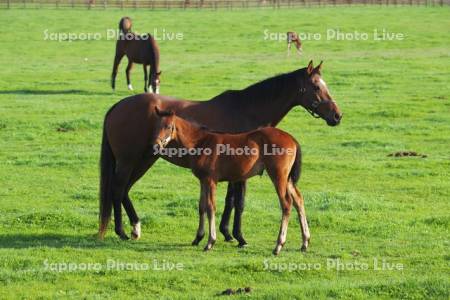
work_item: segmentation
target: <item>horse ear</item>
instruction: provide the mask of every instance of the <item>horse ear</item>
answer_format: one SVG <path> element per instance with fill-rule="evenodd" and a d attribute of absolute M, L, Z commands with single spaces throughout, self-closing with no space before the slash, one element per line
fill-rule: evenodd
<path fill-rule="evenodd" d="M 308 75 L 312 74 L 312 73 L 314 69 L 313 62 L 311 59 L 307 67 L 307 71 Z"/>
<path fill-rule="evenodd" d="M 155 111 L 157 115 L 161 117 L 161 112 L 159 108 L 157 107 L 159 106 L 155 106 Z"/>
<path fill-rule="evenodd" d="M 155 106 L 155 110 L 156 114 L 160 117 L 164 117 L 173 116 L 174 114 L 175 113 L 171 110 L 166 111 L 162 110 L 159 109 L 158 106 Z"/>
<path fill-rule="evenodd" d="M 320 74 L 321 74 L 322 65 L 323 61 L 321 61 L 319 65 L 315 67 L 314 71 Z"/>

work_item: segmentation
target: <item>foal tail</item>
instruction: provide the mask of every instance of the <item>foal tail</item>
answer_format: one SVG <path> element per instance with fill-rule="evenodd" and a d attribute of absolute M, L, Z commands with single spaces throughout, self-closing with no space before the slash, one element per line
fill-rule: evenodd
<path fill-rule="evenodd" d="M 105 120 L 103 128 L 103 133 L 101 149 L 100 164 L 100 192 L 99 219 L 100 223 L 99 228 L 99 238 L 103 239 L 109 222 L 111 218 L 112 210 L 112 195 L 111 190 L 112 186 L 112 182 L 115 166 L 115 159 L 112 152 L 111 147 L 106 134 L 106 115 Z"/>
<path fill-rule="evenodd" d="M 122 17 L 119 23 L 119 30 L 120 32 L 125 34 L 131 31 L 132 23 L 131 19 L 128 17 Z"/>
<path fill-rule="evenodd" d="M 296 141 L 295 140 L 296 148 L 296 154 L 294 162 L 290 172 L 289 175 L 290 181 L 291 179 L 293 183 L 296 184 L 300 178 L 301 172 L 301 148 L 298 142 Z"/>

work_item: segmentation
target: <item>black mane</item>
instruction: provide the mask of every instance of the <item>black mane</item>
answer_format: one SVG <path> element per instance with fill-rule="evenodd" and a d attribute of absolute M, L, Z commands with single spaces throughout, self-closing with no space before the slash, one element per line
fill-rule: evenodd
<path fill-rule="evenodd" d="M 249 103 L 261 103 L 261 101 L 270 101 L 278 97 L 280 94 L 297 87 L 298 83 L 297 78 L 304 75 L 306 68 L 302 68 L 291 72 L 277 75 L 263 80 L 240 90 L 227 90 L 210 100 L 214 100 L 220 98 L 226 98 L 228 93 L 231 99 L 243 100 Z"/>

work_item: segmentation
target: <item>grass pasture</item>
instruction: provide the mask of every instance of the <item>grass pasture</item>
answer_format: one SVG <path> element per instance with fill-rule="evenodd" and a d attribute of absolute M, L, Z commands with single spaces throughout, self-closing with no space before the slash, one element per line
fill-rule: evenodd
<path fill-rule="evenodd" d="M 331 299 L 449 299 L 450 100 L 450 53 L 449 44 L 450 12 L 449 8 L 368 6 L 224 11 L 68 10 L 1 10 L 0 17 L 0 298 L 82 298 L 93 299 L 134 297 L 139 298 L 210 298 L 228 288 L 252 287 L 251 293 L 232 298 Z M 141 32 L 182 33 L 183 40 L 160 40 L 162 78 L 161 93 L 191 99 L 207 99 L 227 89 L 238 89 L 270 76 L 305 66 L 310 59 L 324 60 L 324 78 L 344 113 L 342 124 L 333 129 L 300 108 L 294 109 L 279 125 L 301 141 L 304 157 L 303 170 L 299 185 L 304 194 L 312 238 L 308 254 L 301 254 L 298 221 L 292 213 L 286 246 L 278 258 L 271 254 L 278 232 L 280 213 L 277 197 L 267 176 L 249 180 L 243 228 L 249 247 L 237 250 L 235 243 L 224 243 L 221 234 L 213 251 L 206 253 L 189 245 L 197 227 L 198 182 L 189 172 L 160 160 L 134 188 L 131 195 L 143 225 L 143 237 L 139 241 L 121 242 L 110 229 L 105 241 L 97 241 L 93 236 L 97 229 L 98 197 L 98 164 L 103 115 L 112 104 L 132 93 L 126 90 L 124 60 L 121 64 L 115 94 L 110 91 L 109 83 L 115 41 L 106 39 L 106 29 L 115 27 L 124 14 L 134 19 L 134 30 Z M 289 29 L 321 34 L 322 39 L 305 41 L 303 57 L 285 57 L 285 43 L 264 39 L 264 32 L 285 32 Z M 100 40 L 45 41 L 46 32 L 102 33 Z M 370 34 L 368 40 L 326 40 L 327 29 Z M 404 33 L 405 40 L 373 41 L 373 29 Z M 123 270 L 107 266 L 111 261 L 150 266 L 151 270 Z M 134 66 L 132 81 L 136 91 L 143 91 L 143 74 L 141 66 Z M 388 157 L 396 151 L 415 151 L 428 157 Z M 221 183 L 218 192 L 218 219 L 223 208 L 226 185 Z M 55 264 L 63 265 L 73 263 L 80 269 L 55 271 Z M 172 264 L 180 264 L 182 270 L 168 270 Z M 95 265 L 90 270 L 80 270 L 87 264 Z"/>

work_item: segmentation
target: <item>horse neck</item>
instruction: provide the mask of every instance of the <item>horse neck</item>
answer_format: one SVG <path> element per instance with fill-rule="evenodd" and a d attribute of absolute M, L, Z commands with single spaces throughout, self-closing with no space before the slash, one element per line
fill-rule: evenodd
<path fill-rule="evenodd" d="M 151 65 L 152 73 L 154 69 L 156 74 L 157 73 L 160 72 L 159 65 L 160 55 L 159 51 L 159 47 L 154 39 L 154 37 L 153 36 L 149 34 L 150 38 L 150 42 L 152 47 L 152 55 L 153 53 L 152 62 L 152 67 Z"/>
<path fill-rule="evenodd" d="M 175 117 L 176 127 L 176 139 L 179 144 L 185 148 L 195 148 L 198 143 L 204 138 L 206 137 L 208 133 L 195 125 L 190 123 L 182 118 Z"/>
<path fill-rule="evenodd" d="M 242 116 L 248 115 L 254 124 L 255 128 L 270 126 L 275 127 L 288 113 L 295 105 L 294 101 L 297 96 L 297 90 L 292 88 L 283 90 L 276 94 L 263 100 L 256 103 L 255 102 L 249 105 L 245 105 L 245 99 L 242 100 L 243 108 L 240 113 L 240 115 L 242 111 Z"/>

